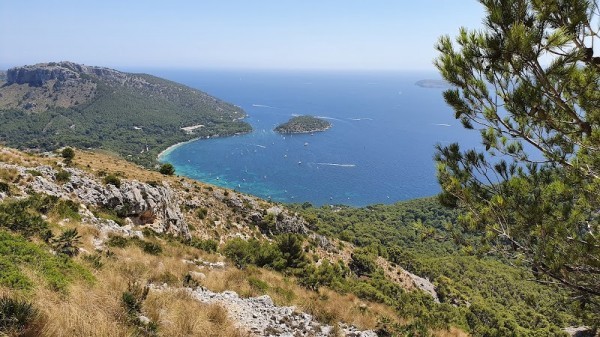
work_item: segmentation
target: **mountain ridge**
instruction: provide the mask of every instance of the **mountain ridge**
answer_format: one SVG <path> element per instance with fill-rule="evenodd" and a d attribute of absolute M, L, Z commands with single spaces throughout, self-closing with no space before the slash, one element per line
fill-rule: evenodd
<path fill-rule="evenodd" d="M 137 163 L 149 166 L 155 165 L 157 153 L 171 145 L 196 138 L 225 136 L 248 132 L 252 129 L 249 124 L 242 121 L 246 114 L 242 109 L 203 92 L 177 83 L 146 74 L 127 73 L 103 67 L 90 66 L 64 61 L 46 63 L 12 68 L 7 71 L 5 82 L 0 85 L 0 114 L 5 122 L 0 127 L 0 141 L 10 146 L 26 149 L 52 150 L 67 145 L 83 148 L 97 148 L 113 151 Z M 202 128 L 190 129 L 186 127 L 203 124 Z"/>

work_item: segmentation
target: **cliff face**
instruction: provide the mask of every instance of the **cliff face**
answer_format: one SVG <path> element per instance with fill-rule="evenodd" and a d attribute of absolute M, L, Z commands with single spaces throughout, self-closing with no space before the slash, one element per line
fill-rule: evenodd
<path fill-rule="evenodd" d="M 86 102 L 94 98 L 97 92 L 97 85 L 91 78 L 90 74 L 94 73 L 92 67 L 81 66 L 68 62 L 48 63 L 12 68 L 6 72 L 6 84 L 0 88 L 0 109 L 15 109 L 33 112 L 41 112 L 55 108 L 69 108 Z"/>
<path fill-rule="evenodd" d="M 76 80 L 80 78 L 79 73 L 65 66 L 67 64 L 59 63 L 53 63 L 49 64 L 41 64 L 33 66 L 28 66 L 12 68 L 7 71 L 7 85 L 16 84 L 28 84 L 31 86 L 39 87 L 51 80 L 65 81 L 70 80 Z"/>
<path fill-rule="evenodd" d="M 88 66 L 66 61 L 62 62 L 57 62 L 43 63 L 12 68 L 8 70 L 6 76 L 8 85 L 15 84 L 26 84 L 38 87 L 43 85 L 52 80 L 60 81 L 79 80 L 84 80 L 90 76 L 98 77 L 105 81 L 119 83 L 123 83 L 129 79 L 137 76 L 104 67 Z"/>
<path fill-rule="evenodd" d="M 113 87 L 120 86 L 158 92 L 162 91 L 159 85 L 148 82 L 143 76 L 125 73 L 104 67 L 88 66 L 65 61 L 57 63 L 53 62 L 12 68 L 6 72 L 6 84 L 0 91 L 0 108 L 14 108 L 40 112 L 56 107 L 66 108 L 78 105 L 89 101 L 95 97 L 97 93 L 96 87 L 99 82 Z"/>

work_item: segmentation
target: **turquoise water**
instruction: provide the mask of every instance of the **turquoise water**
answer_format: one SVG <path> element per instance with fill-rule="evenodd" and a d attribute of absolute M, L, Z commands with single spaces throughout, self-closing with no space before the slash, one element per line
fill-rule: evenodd
<path fill-rule="evenodd" d="M 184 144 L 165 154 L 161 160 L 171 162 L 176 168 L 177 174 L 281 202 L 310 202 L 316 205 L 331 204 L 345 204 L 357 206 L 379 203 L 388 203 L 437 194 L 440 190 L 435 175 L 434 144 L 460 140 L 464 144 L 475 146 L 478 134 L 464 130 L 454 118 L 451 109 L 443 102 L 442 89 L 420 87 L 414 84 L 419 80 L 439 77 L 434 73 L 335 73 L 196 71 L 152 71 L 151 73 L 200 89 L 243 108 L 249 115 L 247 120 L 255 130 L 250 134 L 232 137 L 200 140 Z M 282 136 L 272 131 L 275 126 L 286 121 L 293 116 L 308 114 L 328 119 L 333 125 L 331 129 L 321 133 Z"/>

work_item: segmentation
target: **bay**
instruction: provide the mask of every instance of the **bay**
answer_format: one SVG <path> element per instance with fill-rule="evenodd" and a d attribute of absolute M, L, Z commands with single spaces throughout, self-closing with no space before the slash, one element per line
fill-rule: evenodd
<path fill-rule="evenodd" d="M 162 155 L 160 160 L 174 164 L 177 174 L 280 202 L 309 202 L 317 206 L 325 204 L 344 204 L 354 206 L 393 202 L 438 194 L 440 190 L 435 174 L 434 144 L 458 141 L 469 147 L 478 146 L 477 132 L 467 132 L 453 117 L 453 113 L 443 100 L 441 88 L 423 88 L 414 83 L 424 79 L 440 79 L 434 72 L 307 72 L 175 70 L 148 70 L 153 74 L 199 89 L 241 107 L 249 114 L 246 119 L 255 130 L 249 134 L 230 137 L 198 140 L 180 145 Z M 326 119 L 334 125 L 328 131 L 309 134 L 281 135 L 273 131 L 274 127 L 297 115 L 313 115 Z"/>

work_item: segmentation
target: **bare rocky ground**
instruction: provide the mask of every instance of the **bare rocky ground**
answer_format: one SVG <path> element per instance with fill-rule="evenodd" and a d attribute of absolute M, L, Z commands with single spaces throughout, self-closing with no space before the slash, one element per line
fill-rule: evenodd
<path fill-rule="evenodd" d="M 276 306 L 268 295 L 248 298 L 242 298 L 232 291 L 217 293 L 201 287 L 195 289 L 184 288 L 193 298 L 203 303 L 220 305 L 226 309 L 230 318 L 235 322 L 237 326 L 255 336 L 307 337 L 345 336 L 350 337 L 377 337 L 376 332 L 369 330 L 361 331 L 354 327 L 341 323 L 336 327 L 318 322 L 312 315 L 299 311 L 294 307 Z M 152 291 L 173 291 L 174 289 L 164 286 L 152 285 Z"/>

